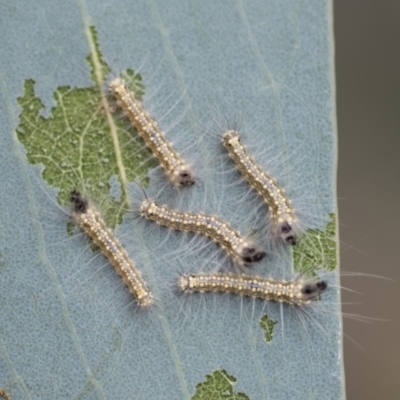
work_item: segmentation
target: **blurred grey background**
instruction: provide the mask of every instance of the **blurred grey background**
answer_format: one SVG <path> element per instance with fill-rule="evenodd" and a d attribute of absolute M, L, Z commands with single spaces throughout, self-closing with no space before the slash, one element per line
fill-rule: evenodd
<path fill-rule="evenodd" d="M 361 305 L 343 305 L 343 311 L 357 315 L 390 320 L 364 323 L 348 318 L 344 319 L 344 341 L 344 352 L 347 394 L 347 399 L 400 399 L 400 193 L 400 0 L 334 0 L 336 55 L 337 103 L 339 142 L 338 196 L 341 248 L 341 269 L 347 271 L 380 275 L 395 280 L 390 281 L 360 276 L 342 277 L 342 285 L 362 293 L 356 294 L 343 291 L 343 303 L 357 302 Z"/>

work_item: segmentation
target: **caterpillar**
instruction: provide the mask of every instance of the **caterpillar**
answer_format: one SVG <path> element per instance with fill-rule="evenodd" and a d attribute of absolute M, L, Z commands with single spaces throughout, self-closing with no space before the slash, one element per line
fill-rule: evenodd
<path fill-rule="evenodd" d="M 238 132 L 234 130 L 227 130 L 222 137 L 222 142 L 224 146 L 228 151 L 229 155 L 244 178 L 258 194 L 262 197 L 269 208 L 269 212 L 270 220 L 273 226 L 273 231 L 283 239 L 283 241 L 291 245 L 296 245 L 296 239 L 297 217 L 291 202 L 286 195 L 284 189 L 279 186 L 276 180 L 253 159 L 249 154 L 245 146 L 241 144 L 240 136 Z"/>
<path fill-rule="evenodd" d="M 260 261 L 266 256 L 266 252 L 251 238 L 242 236 L 240 232 L 232 228 L 228 222 L 226 222 L 215 216 L 201 213 L 181 212 L 177 210 L 173 210 L 169 209 L 165 206 L 158 206 L 156 202 L 152 200 L 146 199 L 140 203 L 140 215 L 145 218 L 172 229 L 187 232 L 192 232 L 209 237 L 226 251 L 235 262 L 242 266 L 248 266 L 253 263 Z"/>
<path fill-rule="evenodd" d="M 145 308 L 153 304 L 154 301 L 153 296 L 149 290 L 139 271 L 130 257 L 119 241 L 112 232 L 106 225 L 99 212 L 78 192 L 74 190 L 70 195 L 72 206 L 72 214 L 77 224 L 93 241 L 100 249 L 114 267 L 136 299 L 139 306 Z"/>
<path fill-rule="evenodd" d="M 178 187 L 183 187 L 195 185 L 195 178 L 192 170 L 189 164 L 184 160 L 181 157 L 166 138 L 164 133 L 158 126 L 157 122 L 153 120 L 143 107 L 140 101 L 136 99 L 134 93 L 128 90 L 124 81 L 120 78 L 115 78 L 109 85 L 110 92 L 115 96 L 119 105 L 153 153 L 164 169 L 166 174 L 173 184 Z"/>
<path fill-rule="evenodd" d="M 290 304 L 298 306 L 305 305 L 318 298 L 322 292 L 326 290 L 328 286 L 326 281 L 322 280 L 309 279 L 281 280 L 276 280 L 272 278 L 252 275 L 225 273 L 202 273 L 198 274 L 186 274 L 181 276 L 178 281 L 178 286 L 180 291 L 185 293 L 204 292 L 214 292 L 227 293 L 267 300 Z"/>

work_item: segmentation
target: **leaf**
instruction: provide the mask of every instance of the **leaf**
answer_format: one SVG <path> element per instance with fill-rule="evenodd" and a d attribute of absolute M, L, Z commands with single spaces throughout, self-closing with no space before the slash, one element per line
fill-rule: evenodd
<path fill-rule="evenodd" d="M 335 183 L 336 153 L 331 24 L 331 5 L 329 1 L 265 2 L 100 2 L 72 4 L 58 1 L 32 8 L 27 1 L 0 5 L 2 58 L 0 72 L 1 91 L 2 183 L 0 294 L 0 386 L 14 398 L 137 399 L 224 398 L 275 399 L 344 397 L 338 286 Z M 167 187 L 163 196 L 170 205 L 181 196 L 195 199 L 247 231 L 256 230 L 264 208 L 253 210 L 254 198 L 245 184 L 229 185 L 239 177 L 225 172 L 221 177 L 212 173 L 221 166 L 218 139 L 204 133 L 213 120 L 223 127 L 223 118 L 243 121 L 248 148 L 270 156 L 259 161 L 273 172 L 304 213 L 308 233 L 295 250 L 270 257 L 256 271 L 261 274 L 274 274 L 325 270 L 329 287 L 311 312 L 229 296 L 195 296 L 185 300 L 172 290 L 180 269 L 196 272 L 206 261 L 189 246 L 177 250 L 183 243 L 179 235 L 170 234 L 167 239 L 127 213 L 127 195 L 133 179 L 149 185 L 149 194 L 157 190 L 153 172 L 149 181 L 146 172 L 156 164 L 126 120 L 113 110 L 113 100 L 104 96 L 110 69 L 113 77 L 122 72 L 181 152 L 188 147 L 199 176 L 196 186 L 181 194 Z M 129 251 L 160 302 L 151 312 L 137 310 L 130 293 L 98 250 L 89 248 L 85 237 L 68 231 L 61 207 L 68 206 L 68 194 L 74 184 L 87 190 Z"/>
<path fill-rule="evenodd" d="M 232 388 L 233 385 L 236 381 L 236 379 L 226 373 L 223 369 L 222 371 L 216 371 L 211 375 L 207 375 L 205 382 L 199 383 L 197 386 L 195 395 L 191 398 L 194 400 L 198 400 L 205 399 L 210 400 L 227 399 L 233 399 L 248 400 L 249 398 L 242 393 L 235 393 Z"/>
<path fill-rule="evenodd" d="M 85 190 L 95 199 L 104 198 L 109 194 L 111 177 L 116 176 L 122 187 L 123 193 L 121 201 L 102 204 L 102 210 L 111 227 L 115 227 L 117 221 L 121 221 L 121 203 L 126 206 L 126 182 L 145 176 L 148 170 L 157 165 L 143 141 L 124 127 L 124 120 L 112 118 L 111 107 L 104 96 L 103 89 L 105 78 L 110 72 L 109 66 L 103 61 L 98 47 L 96 31 L 92 26 L 90 30 L 91 40 L 94 45 L 94 54 L 88 57 L 94 86 L 84 88 L 58 87 L 53 95 L 57 105 L 53 107 L 48 118 L 39 114 L 43 109 L 43 103 L 35 96 L 33 80 L 26 80 L 24 94 L 17 100 L 22 109 L 20 116 L 20 123 L 17 129 L 18 138 L 27 150 L 27 158 L 31 164 L 44 164 L 43 177 L 49 185 L 59 188 L 58 203 L 63 206 L 70 206 L 70 193 L 72 189 Z M 132 83 L 140 97 L 144 90 L 141 81 L 141 77 L 130 70 L 126 75 L 132 75 Z M 96 73 L 96 63 L 100 65 L 98 73 Z"/>

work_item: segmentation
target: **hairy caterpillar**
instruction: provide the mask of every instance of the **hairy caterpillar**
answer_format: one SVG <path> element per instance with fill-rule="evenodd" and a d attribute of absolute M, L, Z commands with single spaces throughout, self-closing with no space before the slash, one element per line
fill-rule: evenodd
<path fill-rule="evenodd" d="M 232 228 L 228 222 L 226 222 L 215 216 L 201 213 L 181 212 L 177 210 L 173 210 L 169 209 L 165 206 L 158 206 L 156 202 L 145 198 L 140 205 L 140 210 L 141 216 L 145 218 L 172 229 L 187 232 L 192 232 L 209 237 L 218 244 L 231 256 L 232 260 L 243 266 L 248 266 L 253 263 L 260 261 L 266 256 L 266 252 L 251 238 L 242 236 L 240 232 Z"/>
<path fill-rule="evenodd" d="M 135 128 L 136 128 L 164 169 L 166 174 L 174 185 L 178 187 L 192 186 L 195 182 L 195 178 L 192 170 L 189 164 L 184 160 L 181 157 L 166 138 L 164 133 L 158 126 L 157 122 L 153 120 L 141 104 L 135 97 L 134 93 L 128 90 L 124 81 L 119 78 L 112 80 L 109 86 L 110 91 L 116 98 L 118 103 Z"/>
<path fill-rule="evenodd" d="M 179 290 L 185 293 L 204 292 L 214 292 L 227 293 L 250 297 L 263 300 L 270 300 L 278 302 L 291 304 L 299 306 L 308 304 L 319 297 L 322 292 L 327 289 L 327 282 L 323 280 L 308 279 L 280 280 L 252 275 L 224 273 L 204 274 L 186 274 L 181 276 L 178 281 Z"/>
<path fill-rule="evenodd" d="M 229 130 L 224 133 L 222 137 L 222 142 L 239 171 L 247 182 L 251 185 L 269 206 L 269 215 L 273 228 L 274 233 L 282 238 L 287 243 L 291 245 L 296 245 L 296 239 L 295 235 L 297 219 L 295 211 L 283 188 L 279 186 L 275 178 L 274 178 L 256 162 L 248 152 L 245 146 L 241 144 L 239 132 L 233 130 Z"/>
<path fill-rule="evenodd" d="M 142 277 L 140 272 L 136 267 L 119 241 L 113 234 L 111 230 L 106 226 L 98 211 L 89 203 L 87 199 L 83 198 L 80 193 L 76 191 L 71 191 L 71 198 L 73 215 L 77 224 L 83 230 L 91 237 L 93 241 L 100 249 L 114 267 L 138 302 L 141 307 L 147 307 L 153 304 L 154 299 Z"/>

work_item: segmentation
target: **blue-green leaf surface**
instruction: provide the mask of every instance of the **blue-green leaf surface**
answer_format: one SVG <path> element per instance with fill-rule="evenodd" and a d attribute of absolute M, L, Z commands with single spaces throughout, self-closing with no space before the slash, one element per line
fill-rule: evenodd
<path fill-rule="evenodd" d="M 1 208 L 0 215 L 0 385 L 15 399 L 216 399 L 338 399 L 344 397 L 337 269 L 336 222 L 336 146 L 331 2 L 327 0 L 268 1 L 102 1 L 18 0 L 0 3 Z M 314 267 L 334 272 L 326 273 L 329 288 L 318 303 L 319 312 L 302 313 L 290 308 L 226 296 L 195 296 L 185 300 L 173 291 L 174 280 L 182 270 L 193 272 L 205 266 L 201 251 L 195 252 L 187 245 L 179 254 L 180 235 L 170 234 L 164 241 L 162 232 L 136 222 L 125 206 L 131 181 L 145 177 L 148 169 L 155 165 L 141 145 L 131 139 L 134 134 L 124 119 L 107 106 L 113 102 L 100 96 L 106 93 L 105 80 L 129 68 L 140 74 L 131 82 L 140 91 L 147 106 L 180 150 L 188 148 L 198 172 L 198 184 L 183 194 L 167 187 L 163 195 L 170 205 L 177 204 L 181 195 L 208 212 L 216 211 L 246 232 L 255 231 L 254 198 L 244 185 L 229 185 L 239 177 L 230 172 L 215 174 L 221 164 L 219 139 L 205 131 L 221 133 L 218 127 L 240 120 L 245 132 L 246 143 L 265 157 L 260 163 L 271 168 L 303 211 L 304 225 L 311 233 L 292 254 L 284 251 L 268 257 L 256 270 L 261 275 L 290 274 Z M 83 235 L 72 234 L 60 206 L 66 204 L 69 185 L 83 185 L 99 203 L 108 220 L 135 259 L 158 299 L 158 305 L 149 312 L 137 310 L 126 287 L 98 251 L 90 247 Z M 150 179 L 149 191 L 155 193 L 158 180 Z"/>

